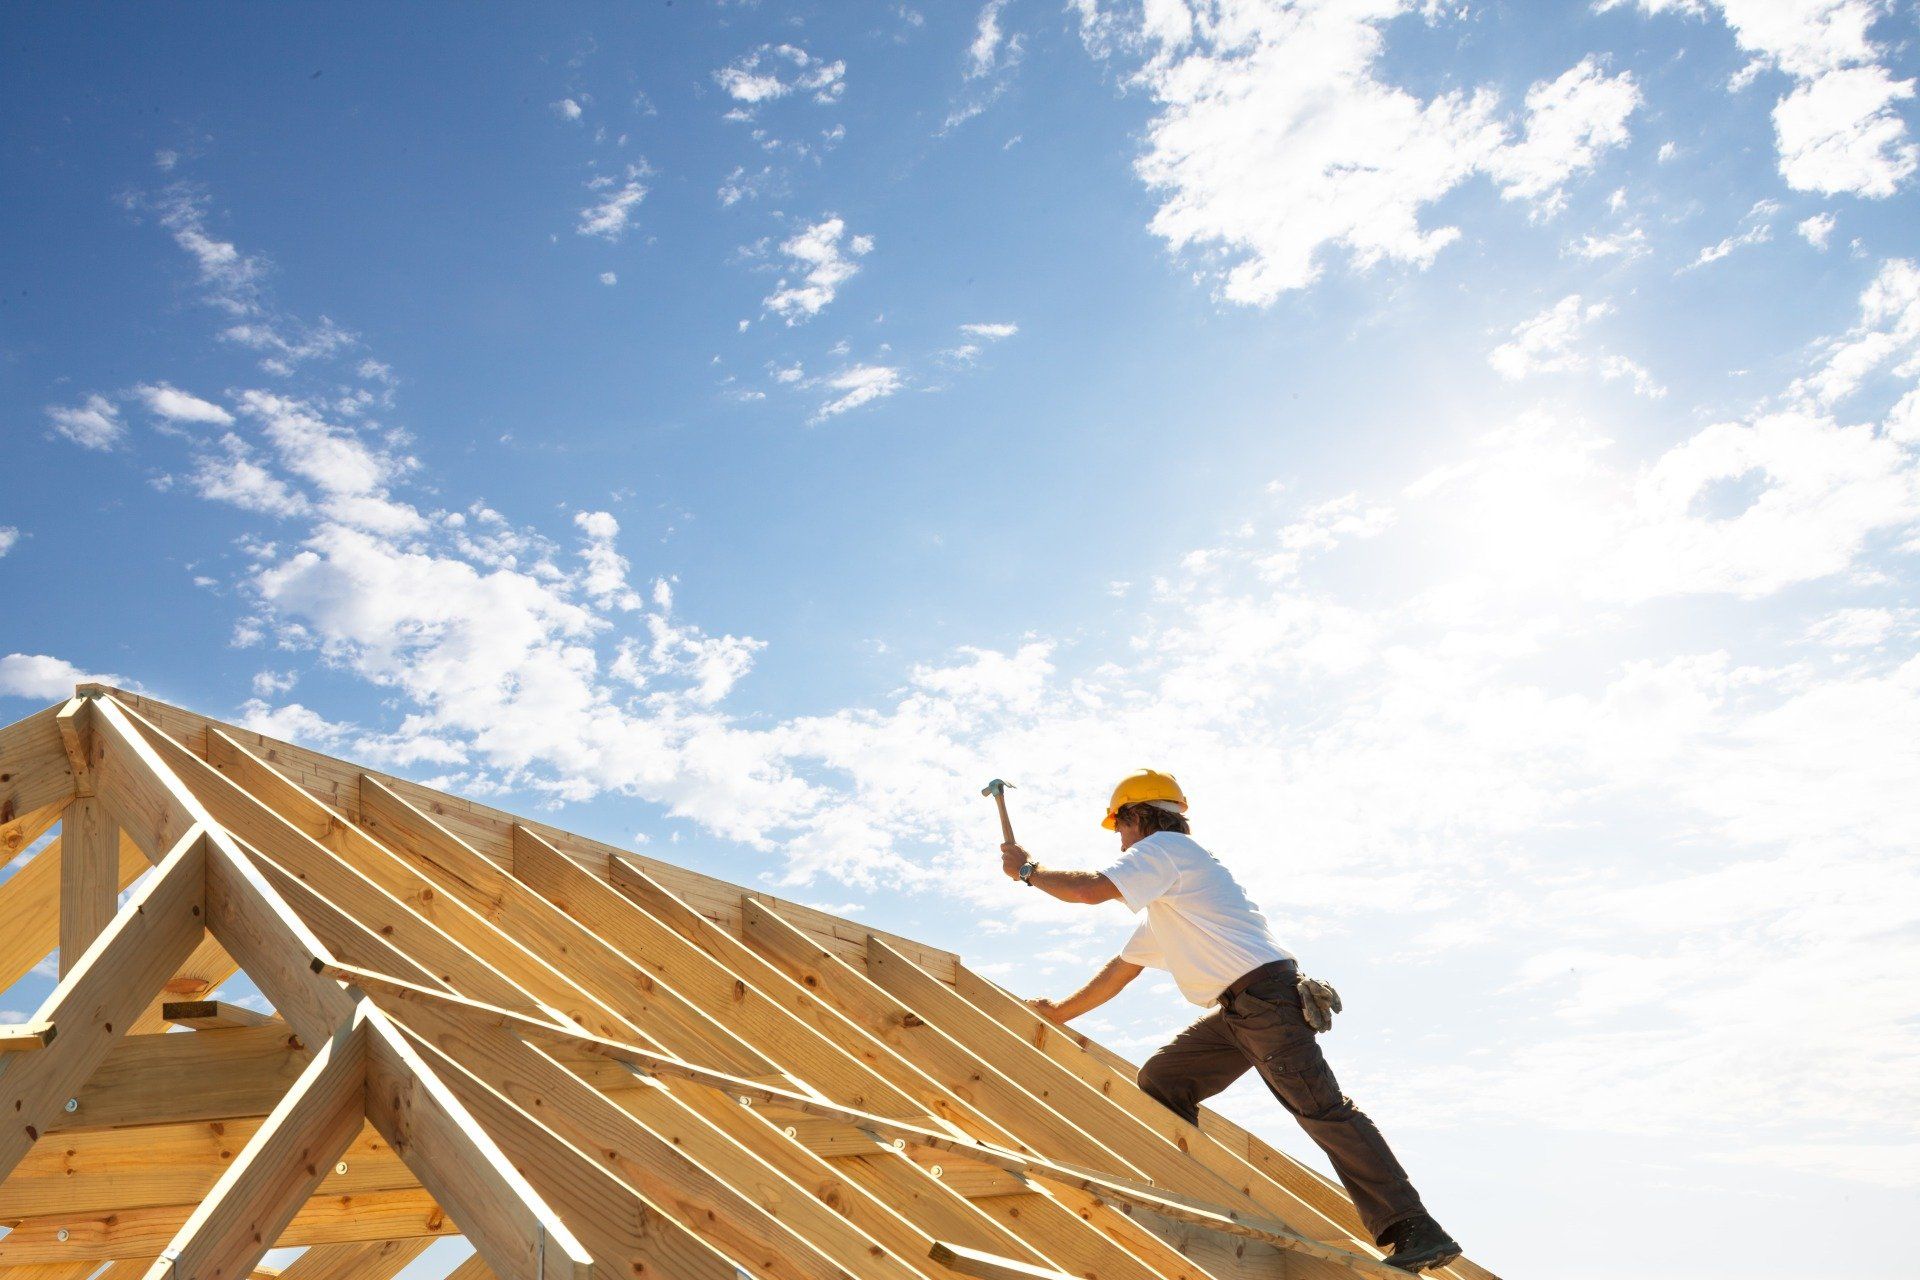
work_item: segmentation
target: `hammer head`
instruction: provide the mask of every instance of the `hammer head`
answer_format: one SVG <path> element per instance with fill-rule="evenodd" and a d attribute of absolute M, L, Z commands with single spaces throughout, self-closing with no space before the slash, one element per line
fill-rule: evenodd
<path fill-rule="evenodd" d="M 981 794 L 985 796 L 999 797 L 1003 795 L 1005 789 L 1011 788 L 1015 784 L 1008 783 L 1001 779 L 995 778 L 982 789 Z"/>

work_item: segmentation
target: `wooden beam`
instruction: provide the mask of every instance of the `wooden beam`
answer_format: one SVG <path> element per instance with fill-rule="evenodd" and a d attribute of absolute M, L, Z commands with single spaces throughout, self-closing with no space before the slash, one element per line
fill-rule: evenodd
<path fill-rule="evenodd" d="M 61 818 L 70 806 L 70 799 L 50 803 L 23 815 L 0 822 L 0 869 L 4 867 L 42 836 Z"/>
<path fill-rule="evenodd" d="M 388 1280 L 420 1255 L 432 1242 L 431 1237 L 348 1244 L 313 1246 L 279 1273 L 278 1280 Z"/>
<path fill-rule="evenodd" d="M 251 1274 L 362 1128 L 367 1077 L 367 1036 L 363 1005 L 316 1051 L 305 1072 L 250 1139 L 149 1270 L 146 1280 L 238 1280 Z"/>
<path fill-rule="evenodd" d="M 43 1132 L 53 1124 L 151 996 L 196 943 L 203 932 L 206 842 L 198 827 L 188 829 L 176 847 L 49 996 L 37 1018 L 54 1022 L 61 1034 L 39 1052 L 7 1055 L 0 1067 L 0 1180 L 5 1178 Z"/>
<path fill-rule="evenodd" d="M 57 837 L 15 869 L 14 873 L 0 884 L 0 919 L 7 923 L 0 931 L 0 991 L 13 986 L 58 945 L 62 841 Z M 152 865 L 138 845 L 123 833 L 119 843 L 117 891 L 124 890 Z"/>
<path fill-rule="evenodd" d="M 116 1043 L 73 1098 L 73 1110 L 63 1107 L 42 1134 L 153 1124 L 172 1124 L 261 1117 L 268 1113 L 303 1071 L 309 1053 L 283 1023 L 263 1027 L 199 1032 L 189 1035 L 130 1036 Z M 192 1089 L 179 1088 L 180 1081 L 192 1081 Z"/>
<path fill-rule="evenodd" d="M 285 1024 L 272 1015 L 222 1001 L 204 1000 L 167 1001 L 162 1004 L 162 1017 L 170 1024 L 197 1030 L 215 1030 Z"/>
<path fill-rule="evenodd" d="M 93 1215 L 53 1215 L 23 1220 L 0 1243 L 0 1265 L 152 1258 L 172 1240 L 197 1206 L 186 1204 Z M 345 1196 L 318 1196 L 302 1207 L 278 1238 L 277 1246 L 288 1247 L 459 1234 L 460 1229 L 425 1190 L 401 1190 Z"/>
<path fill-rule="evenodd" d="M 937 1240 L 928 1253 L 931 1258 L 954 1273 L 982 1280 L 1074 1280 L 1059 1272 L 1036 1267 L 1010 1259 Z"/>
<path fill-rule="evenodd" d="M 50 1019 L 18 1024 L 0 1024 L 0 1054 L 28 1052 L 40 1049 L 51 1043 L 56 1034 L 56 1026 Z"/>
<path fill-rule="evenodd" d="M 58 727 L 59 704 L 0 729 L 0 866 L 4 866 L 50 826 L 75 793 L 75 780 Z"/>
<path fill-rule="evenodd" d="M 78 797 L 90 797 L 94 795 L 94 787 L 89 762 L 91 738 L 90 699 L 74 697 L 61 707 L 56 716 L 56 723 L 74 780 L 74 794 Z"/>
<path fill-rule="evenodd" d="M 611 946 L 630 964 L 639 965 L 657 981 L 669 981 L 710 1018 L 723 1023 L 751 1043 L 777 1050 L 778 1060 L 814 1088 L 862 1109 L 906 1118 L 926 1116 L 928 1108 L 880 1075 L 868 1062 L 845 1051 L 789 1006 L 781 989 L 793 984 L 769 966 L 754 973 L 730 966 L 663 923 L 615 887 L 576 864 L 533 831 L 519 826 L 515 832 L 513 874 L 560 912 Z M 691 1056 L 691 1046 L 677 1056 Z"/>
<path fill-rule="evenodd" d="M 444 1280 L 496 1280 L 491 1270 L 486 1264 L 485 1260 L 476 1252 L 449 1272 Z"/>
<path fill-rule="evenodd" d="M 374 996 L 406 1003 L 460 1008 L 475 1025 L 498 1026 L 532 1040 L 613 1059 L 640 1073 L 684 1079 L 731 1095 L 744 1105 L 846 1122 L 867 1129 L 883 1142 L 958 1154 L 973 1160 L 1191 1224 L 1260 1241 L 1368 1274 L 1391 1276 L 1394 1270 L 1376 1261 L 1302 1236 L 1279 1222 L 1185 1200 L 1157 1188 L 1092 1170 L 948 1135 L 842 1106 L 824 1099 L 733 1076 L 632 1045 L 622 1044 L 380 975 L 331 966 L 325 972 Z"/>
<path fill-rule="evenodd" d="M 1146 1175 L 1092 1134 L 1072 1122 L 997 1067 L 939 1029 L 924 1023 L 907 1007 L 756 900 L 750 898 L 742 905 L 748 940 L 766 956 L 901 1056 L 919 1066 L 947 1089 L 964 1098 L 1037 1151 L 1055 1159 L 1077 1162 L 1110 1171 L 1125 1179 L 1144 1180 Z"/>
<path fill-rule="evenodd" d="M 156 810 L 180 806 L 215 822 L 205 864 L 208 925 L 295 1030 L 312 1039 L 318 1024 L 334 1027 L 346 1021 L 355 998 L 317 975 L 314 967 L 328 960 L 327 951 L 217 823 L 235 818 L 282 845 L 307 844 L 319 852 L 316 871 L 336 871 L 345 865 L 150 724 L 136 723 L 129 713 L 108 698 L 96 714 L 96 745 L 106 729 L 127 757 L 138 756 L 142 768 L 118 771 L 136 779 Z M 462 1222 L 501 1280 L 539 1280 L 548 1274 L 587 1280 L 593 1262 L 569 1229 L 512 1166 L 487 1134 L 407 1045 L 384 1015 L 375 1010 L 366 1017 L 367 1053 L 366 1115 L 429 1190 Z M 179 774 L 192 776 L 202 790 L 194 792 Z M 209 801 L 221 809 L 220 819 L 213 821 Z"/>
<path fill-rule="evenodd" d="M 198 1202 L 206 1196 L 263 1124 L 264 1115 L 231 1119 L 76 1131 L 53 1135 L 38 1143 L 0 1187 L 0 1220 L 60 1213 L 88 1214 Z M 352 1195 L 364 1192 L 419 1188 L 418 1180 L 377 1132 L 365 1123 L 333 1167 L 345 1164 L 345 1172 L 330 1172 L 316 1194 Z"/>
<path fill-rule="evenodd" d="M 62 822 L 61 840 L 59 936 L 60 974 L 69 972 L 116 913 L 119 863 L 119 827 L 101 801 L 91 797 L 77 798 L 67 809 Z"/>
<path fill-rule="evenodd" d="M 435 1046 L 420 1039 L 417 1051 L 429 1057 L 437 1074 L 458 1090 L 462 1105 L 478 1116 L 540 1193 L 577 1209 L 581 1234 L 597 1263 L 592 1275 L 598 1280 L 648 1275 L 706 1280 L 739 1280 L 741 1265 L 689 1231 L 650 1199 L 623 1184 L 596 1160 L 563 1141 L 539 1120 Z"/>
<path fill-rule="evenodd" d="M 238 966 L 218 939 L 209 934 L 167 982 L 161 996 L 152 1001 L 132 1027 L 133 1034 L 149 1034 L 166 1031 L 169 1025 L 164 1013 L 164 1006 L 171 1001 L 194 1000 L 206 996 L 237 972 Z"/>

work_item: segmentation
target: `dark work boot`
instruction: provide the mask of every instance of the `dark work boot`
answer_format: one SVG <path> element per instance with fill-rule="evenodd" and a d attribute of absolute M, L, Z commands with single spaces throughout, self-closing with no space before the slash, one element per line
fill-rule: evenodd
<path fill-rule="evenodd" d="M 1391 1251 L 1385 1260 L 1387 1264 L 1409 1272 L 1447 1265 L 1459 1257 L 1463 1250 L 1431 1216 L 1423 1213 L 1389 1227 L 1387 1232 Z"/>

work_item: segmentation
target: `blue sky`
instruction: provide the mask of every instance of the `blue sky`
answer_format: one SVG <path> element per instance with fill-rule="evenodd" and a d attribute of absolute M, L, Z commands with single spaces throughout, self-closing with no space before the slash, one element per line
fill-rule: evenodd
<path fill-rule="evenodd" d="M 1920 645 L 1920 219 L 1915 218 L 1914 8 L 1866 0 L 1482 8 L 1369 1 L 959 5 L 542 7 L 536 12 L 310 7 L 14 11 L 0 79 L 0 408 L 13 480 L 0 507 L 0 715 L 16 719 L 93 675 L 957 949 L 1022 994 L 1063 994 L 1119 945 L 1125 915 L 1045 904 L 996 878 L 987 777 L 1012 778 L 1017 829 L 1043 860 L 1097 864 L 1112 851 L 1094 822 L 1115 775 L 1149 763 L 1182 777 L 1200 836 L 1245 877 L 1291 947 L 1349 998 L 1328 1054 L 1470 1252 L 1502 1272 L 1596 1276 L 1630 1253 L 1647 1276 L 1819 1274 L 1877 1257 L 1920 1184 Z M 1191 1014 L 1166 982 L 1145 980 L 1088 1026 L 1138 1057 Z M 1222 1105 L 1315 1160 L 1277 1106 L 1245 1087 Z M 30 1010 L 49 985 L 39 974 L 0 1002 Z M 1750 1230 L 1775 1237 L 1762 1257 L 1727 1247 Z M 1564 1239 L 1628 1238 L 1570 1259 Z M 1818 1228 L 1779 1242 L 1782 1211 Z"/>

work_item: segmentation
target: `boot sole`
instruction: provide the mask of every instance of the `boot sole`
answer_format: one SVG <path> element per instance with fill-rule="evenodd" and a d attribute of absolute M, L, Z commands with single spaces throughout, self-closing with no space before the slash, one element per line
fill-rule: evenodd
<path fill-rule="evenodd" d="M 1456 1261 L 1462 1256 L 1464 1251 L 1455 1246 L 1450 1252 L 1444 1251 L 1429 1258 L 1422 1259 L 1409 1266 L 1406 1262 L 1398 1261 L 1390 1257 L 1381 1260 L 1389 1265 L 1413 1275 L 1423 1271 L 1447 1266 Z"/>

